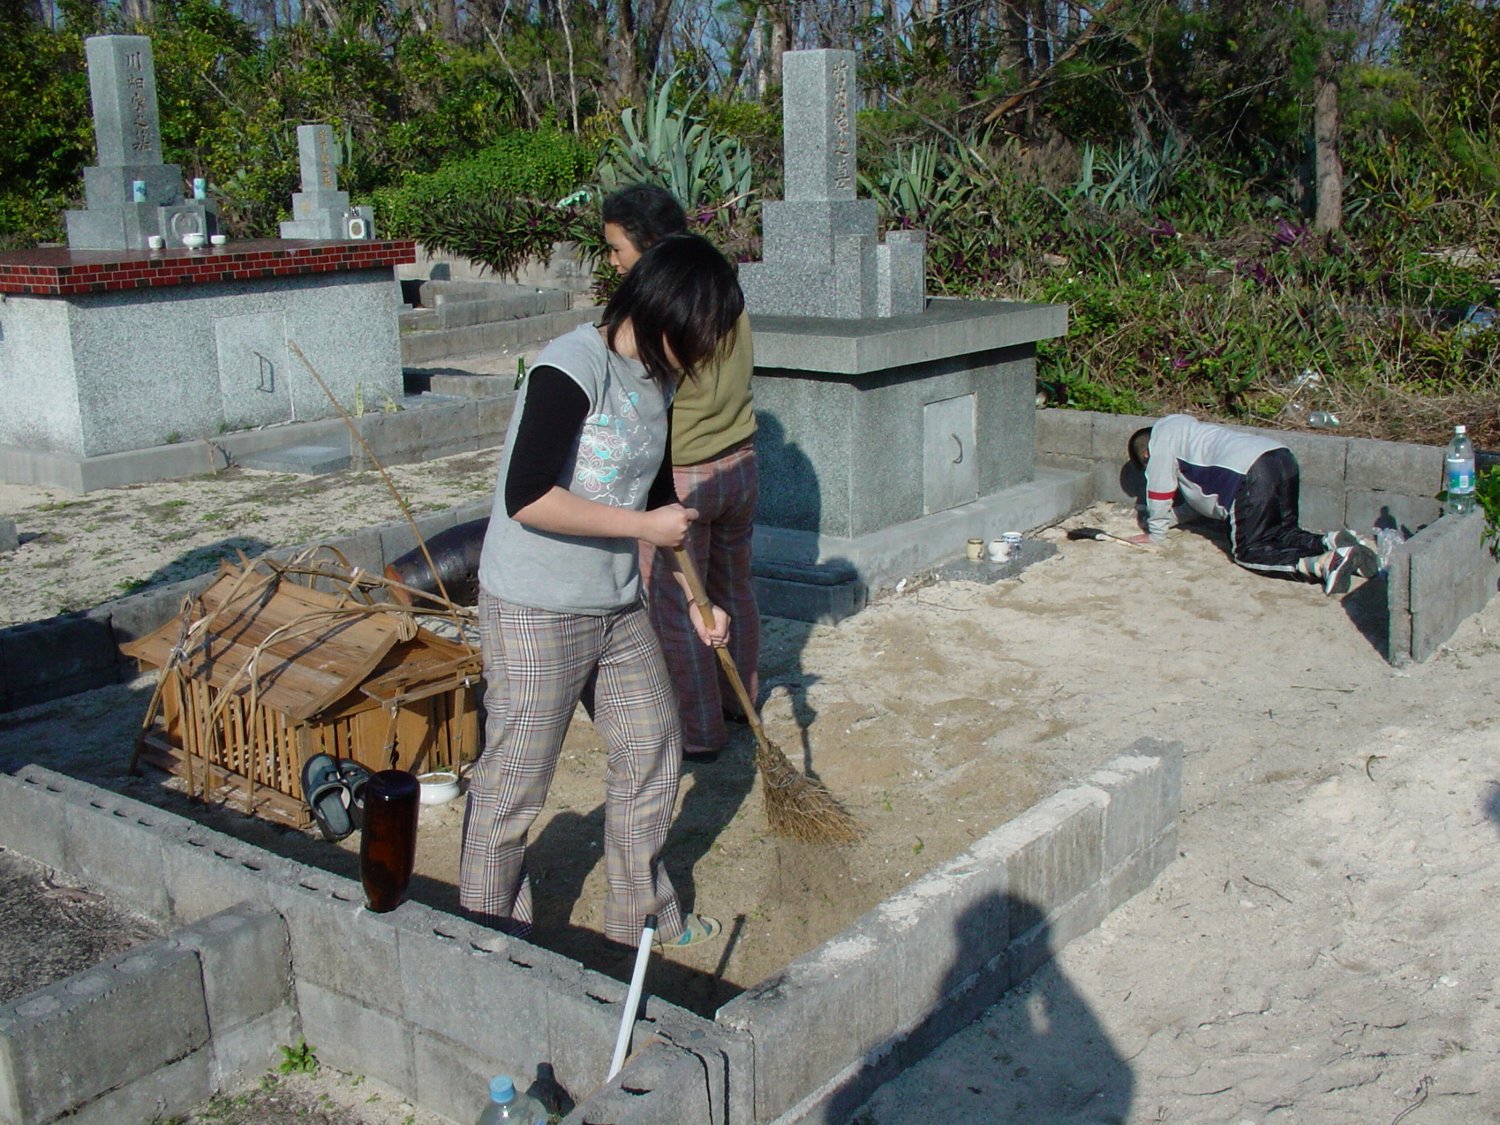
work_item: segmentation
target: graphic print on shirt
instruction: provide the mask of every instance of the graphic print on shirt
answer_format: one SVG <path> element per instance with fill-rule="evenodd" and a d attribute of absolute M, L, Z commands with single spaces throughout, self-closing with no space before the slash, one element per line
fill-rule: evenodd
<path fill-rule="evenodd" d="M 581 432 L 575 478 L 587 494 L 620 506 L 632 507 L 643 484 L 641 478 L 635 478 L 623 492 L 616 486 L 621 483 L 620 466 L 627 458 L 632 445 L 645 444 L 638 408 L 639 393 L 632 391 L 624 394 L 619 413 L 600 412 L 586 418 Z"/>

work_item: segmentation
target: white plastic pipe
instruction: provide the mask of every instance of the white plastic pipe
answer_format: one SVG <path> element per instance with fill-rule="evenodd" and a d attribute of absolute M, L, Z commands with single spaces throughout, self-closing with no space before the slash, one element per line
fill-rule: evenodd
<path fill-rule="evenodd" d="M 628 993 L 623 1012 L 610 1068 L 606 1080 L 612 1079 L 622 1068 L 629 1048 L 630 1037 L 641 996 L 647 967 L 657 925 L 657 917 L 653 914 L 648 914 L 645 919 Z"/>

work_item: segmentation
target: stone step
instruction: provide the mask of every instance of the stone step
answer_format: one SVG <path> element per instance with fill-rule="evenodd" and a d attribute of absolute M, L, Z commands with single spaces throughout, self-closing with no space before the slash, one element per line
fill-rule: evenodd
<path fill-rule="evenodd" d="M 581 324 L 593 322 L 601 311 L 597 307 L 586 306 L 541 315 L 446 328 L 403 330 L 400 342 L 403 367 L 419 367 L 454 356 L 466 356 L 489 352 L 520 350 L 531 344 L 552 339 Z"/>

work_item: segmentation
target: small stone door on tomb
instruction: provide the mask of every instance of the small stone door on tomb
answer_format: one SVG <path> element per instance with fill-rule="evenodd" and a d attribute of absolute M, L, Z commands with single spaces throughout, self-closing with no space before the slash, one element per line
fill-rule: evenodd
<path fill-rule="evenodd" d="M 928 403 L 924 406 L 923 489 L 924 514 L 931 514 L 974 501 L 978 496 L 978 458 L 976 448 L 976 395 L 966 394 L 943 400 Z"/>

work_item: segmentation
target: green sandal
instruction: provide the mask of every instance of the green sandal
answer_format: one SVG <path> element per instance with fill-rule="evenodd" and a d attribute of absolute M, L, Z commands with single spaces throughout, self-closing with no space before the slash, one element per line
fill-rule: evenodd
<path fill-rule="evenodd" d="M 717 937 L 722 931 L 722 924 L 715 919 L 690 912 L 684 915 L 682 932 L 678 938 L 671 941 L 657 940 L 656 945 L 665 948 L 683 948 L 705 942 Z"/>

